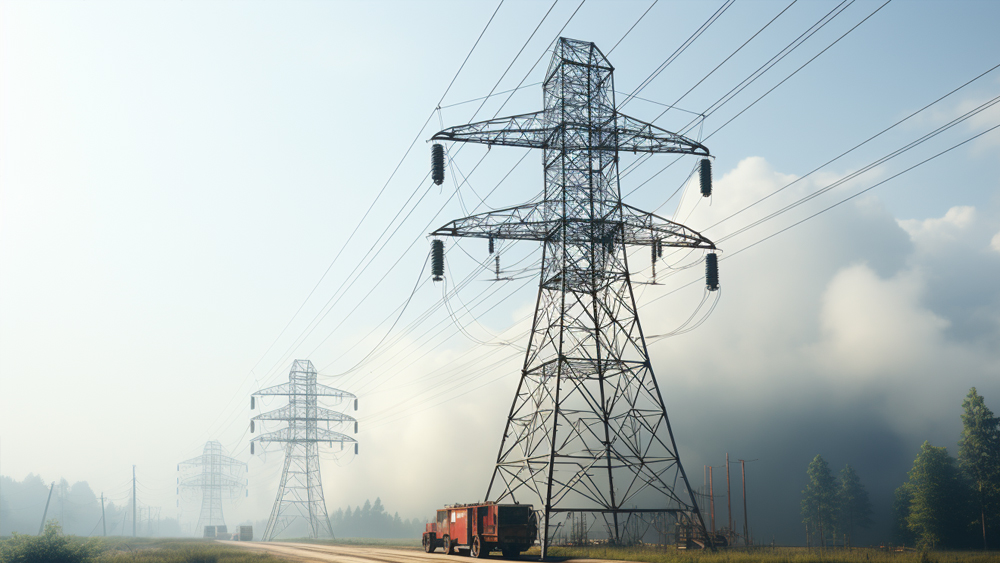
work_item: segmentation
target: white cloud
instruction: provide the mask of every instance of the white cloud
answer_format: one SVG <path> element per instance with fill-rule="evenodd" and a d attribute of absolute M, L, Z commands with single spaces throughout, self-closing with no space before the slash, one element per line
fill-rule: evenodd
<path fill-rule="evenodd" d="M 1000 253 L 1000 231 L 991 239 L 990 247 L 996 252 Z"/>
<path fill-rule="evenodd" d="M 907 232 L 915 244 L 933 246 L 955 242 L 961 234 L 966 231 L 974 224 L 976 217 L 975 208 L 970 206 L 957 206 L 949 209 L 943 217 L 937 218 L 898 220 L 899 225 Z"/>

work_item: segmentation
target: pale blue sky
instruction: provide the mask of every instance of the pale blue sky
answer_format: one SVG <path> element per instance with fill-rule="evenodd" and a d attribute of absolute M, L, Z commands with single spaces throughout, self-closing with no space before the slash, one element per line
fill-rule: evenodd
<path fill-rule="evenodd" d="M 246 458 L 249 392 L 285 378 L 292 357 L 309 357 L 326 373 L 338 373 L 361 359 L 384 334 L 385 325 L 364 337 L 409 296 L 427 255 L 426 228 L 467 214 L 524 153 L 494 148 L 456 199 L 452 180 L 428 190 L 428 138 L 438 127 L 469 122 L 479 103 L 446 106 L 539 80 L 549 56 L 544 50 L 580 2 L 560 0 L 503 79 L 502 74 L 552 3 L 506 0 L 428 127 L 422 128 L 498 3 L 492 2 L 19 2 L 0 2 L 0 433 L 3 474 L 84 480 L 106 491 L 124 481 L 135 463 L 150 488 L 150 505 L 174 507 L 174 464 L 197 454 L 209 438 Z M 732 427 L 733 410 L 685 411 L 684 390 L 696 397 L 717 375 L 720 388 L 789 367 L 755 363 L 744 337 L 766 324 L 816 337 L 807 343 L 774 341 L 813 350 L 795 369 L 823 373 L 820 348 L 839 345 L 837 316 L 825 308 L 854 283 L 913 298 L 903 303 L 944 320 L 942 347 L 966 350 L 968 378 L 957 378 L 942 408 L 957 406 L 969 383 L 986 387 L 997 410 L 1000 319 L 992 236 L 1000 231 L 1000 136 L 995 132 L 870 192 L 864 203 L 789 232 L 722 265 L 725 293 L 714 316 L 697 330 L 652 347 L 662 384 L 678 386 L 676 425 L 682 453 L 695 469 L 724 453 L 732 437 L 704 429 Z M 801 175 L 1000 62 L 1000 3 L 985 1 L 937 2 L 894 0 L 708 141 L 721 187 L 709 207 L 683 208 L 680 218 L 700 230 L 790 178 Z M 475 376 L 439 375 L 464 353 L 463 362 L 499 349 L 472 343 L 437 309 L 423 326 L 390 334 L 416 339 L 438 321 L 446 331 L 432 345 L 416 342 L 399 364 L 375 365 L 330 383 L 361 394 L 361 457 L 324 467 L 331 508 L 378 496 L 405 516 L 424 516 L 438 503 L 482 495 L 519 367 L 512 348 L 458 371 Z M 672 103 L 791 2 L 739 0 L 639 95 L 656 103 Z M 609 56 L 623 100 L 723 3 L 660 1 Z M 678 105 L 701 113 L 839 3 L 800 0 Z M 792 189 L 799 198 L 897 148 L 1000 93 L 1000 69 Z M 721 245 L 729 253 L 1000 122 L 995 107 L 852 183 Z M 704 122 L 707 136 L 883 4 L 858 0 Z M 651 2 L 587 0 L 562 34 L 610 50 Z M 523 319 L 534 302 L 530 279 L 506 284 L 484 301 L 468 331 L 481 341 L 508 328 L 505 338 L 523 345 Z M 642 292 L 650 333 L 669 330 L 672 317 L 687 318 L 700 296 L 682 292 L 650 302 L 698 276 L 696 267 Z M 439 412 L 477 413 L 460 448 L 424 460 L 415 437 Z M 525 202 L 541 190 L 539 155 L 531 154 L 485 202 L 494 208 Z M 671 215 L 678 201 L 666 197 L 682 184 L 693 163 L 684 160 L 637 191 L 628 202 Z M 249 518 L 267 515 L 279 462 L 276 455 L 251 461 L 251 498 L 237 510 Z M 314 332 L 296 341 L 381 235 L 396 228 L 399 209 L 406 221 Z M 948 410 L 912 420 L 895 411 L 882 422 L 898 443 L 907 445 L 958 416 Z M 487 102 L 476 118 L 540 110 L 540 86 Z M 477 475 L 451 489 L 412 487 L 449 460 L 469 463 Z M 748 369 L 700 366 L 682 353 L 715 345 Z M 313 296 L 281 333 L 390 177 L 384 194 Z M 399 323 L 405 327 L 441 296 L 441 287 L 424 283 Z M 885 371 L 861 369 L 848 386 L 866 398 L 882 392 Z M 793 200 L 790 193 L 706 234 L 716 238 Z M 481 272 L 450 306 L 458 312 L 492 287 Z M 662 156 L 621 180 L 629 192 L 672 159 Z M 466 254 L 450 250 L 449 267 L 456 282 L 475 271 Z M 648 121 L 661 111 L 654 103 L 635 100 L 622 111 Z M 453 159 L 466 175 L 486 151 L 471 146 Z M 504 251 L 504 265 L 537 258 L 537 248 L 523 246 Z M 674 111 L 657 123 L 674 130 L 688 123 L 688 114 Z M 680 364 L 715 375 L 675 378 L 671 366 Z M 486 250 L 474 241 L 460 247 L 482 261 Z M 925 224 L 962 205 L 975 211 Z M 902 447 L 885 482 L 911 452 Z M 818 396 L 825 387 L 804 385 L 803 396 Z M 776 452 L 773 459 L 795 459 L 801 452 Z M 420 140 L 391 176 L 418 132 Z M 504 355 L 512 360 L 472 373 Z M 853 270 L 866 264 L 879 278 Z M 402 207 L 413 193 L 421 204 Z"/>

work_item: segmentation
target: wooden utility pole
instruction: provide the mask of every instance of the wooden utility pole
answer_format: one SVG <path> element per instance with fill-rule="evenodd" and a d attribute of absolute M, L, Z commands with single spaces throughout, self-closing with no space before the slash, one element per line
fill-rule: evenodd
<path fill-rule="evenodd" d="M 710 507 L 710 511 L 711 529 L 714 537 L 715 531 L 714 489 L 713 480 L 713 467 L 708 465 L 709 475 L 709 485 Z"/>
<path fill-rule="evenodd" d="M 135 468 L 137 467 L 133 465 L 132 492 L 132 511 L 133 537 L 136 537 L 136 496 L 136 487 Z"/>
<path fill-rule="evenodd" d="M 105 509 L 104 496 L 102 491 L 101 495 L 102 517 L 103 534 L 106 538 L 107 532 L 105 514 Z"/>
<path fill-rule="evenodd" d="M 733 532 L 731 508 L 730 476 L 729 463 L 729 455 L 727 452 L 726 457 L 726 466 L 727 488 L 727 505 L 728 527 L 728 532 L 730 535 L 730 545 L 732 545 L 732 536 Z"/>
<path fill-rule="evenodd" d="M 51 498 L 54 487 L 54 480 L 50 486 L 50 490 L 48 494 L 47 500 L 44 511 L 43 510 L 43 515 L 39 530 L 38 535 L 41 535 L 44 529 L 45 521 Z"/>
<path fill-rule="evenodd" d="M 742 478 L 743 507 L 744 509 L 744 539 L 745 545 L 749 545 L 749 539 L 748 526 L 747 513 L 746 490 L 745 465 L 745 460 L 740 459 Z"/>

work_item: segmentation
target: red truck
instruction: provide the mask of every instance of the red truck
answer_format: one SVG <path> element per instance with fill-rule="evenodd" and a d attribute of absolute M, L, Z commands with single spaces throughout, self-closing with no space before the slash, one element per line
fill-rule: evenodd
<path fill-rule="evenodd" d="M 436 522 L 427 524 L 421 540 L 424 550 L 429 553 L 440 547 L 448 554 L 454 554 L 457 549 L 468 549 L 473 557 L 481 558 L 496 550 L 500 550 L 505 558 L 515 558 L 534 543 L 537 532 L 537 520 L 531 505 L 519 504 L 498 504 L 490 502 L 481 504 L 468 504 L 450 505 L 438 510 Z"/>

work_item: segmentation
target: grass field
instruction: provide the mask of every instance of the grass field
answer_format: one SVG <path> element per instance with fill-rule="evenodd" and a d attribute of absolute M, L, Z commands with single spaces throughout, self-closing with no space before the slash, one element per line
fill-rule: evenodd
<path fill-rule="evenodd" d="M 218 544 L 212 540 L 190 539 L 99 538 L 85 538 L 48 534 L 40 536 L 19 536 L 0 541 L 0 563 L 285 563 L 283 560 L 263 552 L 246 550 L 238 547 Z"/>
<path fill-rule="evenodd" d="M 556 558 L 583 558 L 640 561 L 650 563 L 996 563 L 1000 562 L 1000 552 L 964 551 L 935 551 L 924 553 L 913 551 L 897 552 L 868 548 L 830 549 L 826 550 L 788 547 L 742 549 L 738 548 L 715 551 L 679 551 L 673 548 L 623 547 L 596 546 L 592 547 L 552 547 L 549 555 Z M 540 550 L 536 547 L 528 551 L 527 555 L 538 554 Z"/>

